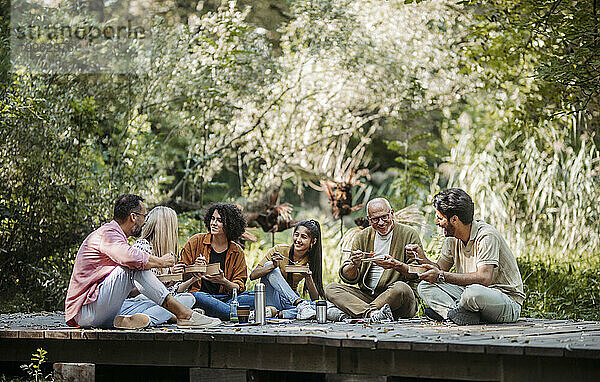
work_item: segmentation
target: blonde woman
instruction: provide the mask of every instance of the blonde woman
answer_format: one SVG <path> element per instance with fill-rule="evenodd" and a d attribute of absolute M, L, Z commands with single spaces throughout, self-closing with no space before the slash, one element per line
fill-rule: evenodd
<path fill-rule="evenodd" d="M 147 216 L 145 225 L 143 226 L 141 236 L 134 245 L 134 247 L 142 250 L 153 256 L 159 257 L 169 253 L 174 254 L 178 254 L 178 225 L 176 212 L 172 208 L 161 206 L 157 206 L 151 210 Z M 167 310 L 159 306 L 142 294 L 138 294 L 137 296 L 126 299 L 121 308 L 119 315 L 124 316 L 128 316 L 140 313 L 147 315 L 150 319 L 150 326 L 160 325 L 173 318 L 173 315 Z M 171 282 L 166 285 L 170 292 L 176 296 L 174 297 L 184 305 L 190 308 L 195 304 L 195 297 L 189 293 L 184 293 L 190 285 L 197 281 L 197 278 L 193 277 L 188 280 L 174 284 Z M 153 272 L 160 274 L 169 272 L 169 268 L 153 269 Z"/>

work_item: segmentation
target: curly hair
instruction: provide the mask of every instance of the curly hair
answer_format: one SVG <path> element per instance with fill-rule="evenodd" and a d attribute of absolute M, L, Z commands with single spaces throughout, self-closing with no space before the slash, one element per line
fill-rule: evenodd
<path fill-rule="evenodd" d="M 222 219 L 223 223 L 223 229 L 227 237 L 228 241 L 238 241 L 241 236 L 244 232 L 247 225 L 246 219 L 239 208 L 235 204 L 225 203 L 213 203 L 207 209 L 203 219 L 206 228 L 210 231 L 210 221 L 215 210 L 218 212 Z"/>

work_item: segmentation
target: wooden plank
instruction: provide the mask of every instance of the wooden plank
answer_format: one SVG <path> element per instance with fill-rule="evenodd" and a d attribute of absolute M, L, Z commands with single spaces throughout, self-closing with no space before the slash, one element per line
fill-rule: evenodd
<path fill-rule="evenodd" d="M 581 359 L 571 359 L 564 357 L 559 358 L 538 356 L 534 357 L 522 356 L 506 356 L 501 359 L 501 366 L 503 381 L 550 382 L 557 381 L 597 382 L 600 374 L 600 364 L 597 360 Z"/>
<path fill-rule="evenodd" d="M 214 335 L 210 334 L 211 333 L 199 332 L 193 332 L 185 331 L 184 334 L 184 341 L 192 341 L 211 342 L 215 340 L 215 339 Z"/>
<path fill-rule="evenodd" d="M 45 338 L 52 339 L 70 339 L 71 335 L 71 331 L 65 330 L 46 330 L 44 333 Z"/>
<path fill-rule="evenodd" d="M 286 344 L 308 344 L 310 339 L 306 336 L 296 335 L 280 335 L 276 337 L 276 341 L 277 343 Z"/>
<path fill-rule="evenodd" d="M 376 347 L 377 349 L 398 350 L 411 350 L 412 346 L 412 341 L 406 340 L 398 341 L 400 340 L 396 340 L 394 341 L 381 341 L 377 342 L 377 346 Z"/>
<path fill-rule="evenodd" d="M 414 351 L 435 352 L 444 352 L 448 351 L 448 344 L 439 342 L 416 342 L 412 344 L 412 348 Z"/>
<path fill-rule="evenodd" d="M 0 338 L 18 338 L 19 336 L 19 330 L 9 329 L 5 329 L 0 331 Z"/>
<path fill-rule="evenodd" d="M 493 345 L 485 344 L 485 350 L 486 354 L 505 355 L 524 355 L 524 346 L 504 345 Z"/>
<path fill-rule="evenodd" d="M 32 338 L 36 339 L 40 339 L 44 338 L 44 330 L 20 330 L 19 333 L 19 338 L 28 339 L 32 339 Z"/>
<path fill-rule="evenodd" d="M 565 345 L 560 346 L 559 344 L 549 345 L 535 344 L 533 345 L 524 347 L 524 354 L 532 356 L 545 356 L 560 357 L 564 356 Z"/>
<path fill-rule="evenodd" d="M 162 331 L 164 332 L 154 332 L 154 339 L 158 341 L 171 341 L 169 342 L 183 341 L 184 337 L 184 333 L 180 332 L 168 332 Z"/>
<path fill-rule="evenodd" d="M 98 340 L 125 340 L 127 339 L 127 335 L 125 331 L 109 330 L 103 330 L 97 332 L 98 337 Z"/>
<path fill-rule="evenodd" d="M 155 334 L 154 332 L 144 331 L 127 331 L 126 333 L 126 337 L 128 341 L 151 341 L 155 340 Z"/>
<path fill-rule="evenodd" d="M 380 376 L 391 376 L 415 378 L 425 378 L 449 380 L 455 379 L 466 380 L 475 380 L 496 381 L 500 379 L 500 371 L 498 365 L 498 357 L 482 354 L 435 352 L 429 352 L 393 350 L 376 350 L 341 348 L 339 352 L 340 356 L 339 373 L 350 374 L 360 374 Z"/>
<path fill-rule="evenodd" d="M 370 376 L 366 375 L 346 374 L 325 374 L 325 382 L 387 382 L 388 378 L 384 376 Z"/>
<path fill-rule="evenodd" d="M 326 347 L 311 345 L 297 345 L 270 343 L 265 344 L 251 343 L 234 343 L 216 342 L 211 344 L 210 366 L 216 368 L 250 369 L 282 371 L 312 372 L 321 373 L 330 372 L 337 369 L 337 353 Z"/>
<path fill-rule="evenodd" d="M 98 338 L 98 331 L 92 330 L 83 330 L 79 329 L 81 330 L 76 330 L 71 333 L 71 339 L 76 340 L 97 340 Z"/>
<path fill-rule="evenodd" d="M 483 345 L 472 344 L 458 343 L 448 343 L 448 351 L 450 352 L 463 353 L 477 353 L 481 354 L 485 353 L 486 349 L 487 348 Z"/>
<path fill-rule="evenodd" d="M 351 338 L 349 339 L 342 339 L 341 344 L 341 348 L 356 348 L 377 349 L 377 338 Z"/>
<path fill-rule="evenodd" d="M 231 333 L 212 333 L 211 336 L 213 341 L 218 342 L 236 342 L 234 343 L 244 342 L 245 338 L 245 335 L 240 333 L 233 333 L 229 332 Z"/>
<path fill-rule="evenodd" d="M 277 337 L 276 335 L 262 334 L 254 334 L 250 335 L 246 334 L 245 336 L 244 334 L 244 342 L 251 343 L 276 343 L 276 339 Z"/>
<path fill-rule="evenodd" d="M 337 347 L 335 348 L 341 347 L 341 339 L 339 338 L 332 338 L 324 336 L 309 336 L 308 339 L 308 343 L 314 345 L 330 347 Z"/>
<path fill-rule="evenodd" d="M 190 368 L 189 373 L 189 382 L 219 382 L 223 381 L 232 382 L 247 382 L 247 371 L 245 370 L 219 369 L 215 368 Z"/>

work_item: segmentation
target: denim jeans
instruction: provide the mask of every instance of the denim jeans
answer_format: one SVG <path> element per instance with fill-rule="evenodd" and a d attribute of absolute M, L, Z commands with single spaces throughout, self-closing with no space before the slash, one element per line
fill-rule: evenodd
<path fill-rule="evenodd" d="M 156 304 L 145 296 L 141 294 L 133 298 L 127 298 L 124 302 L 118 315 L 132 315 L 138 313 L 142 313 L 148 315 L 150 319 L 150 326 L 154 326 L 162 324 L 168 321 L 173 315 L 173 314 L 164 308 Z M 177 300 L 187 307 L 191 308 L 195 303 L 196 301 L 193 295 L 189 293 L 181 293 L 174 296 Z"/>
<path fill-rule="evenodd" d="M 298 313 L 297 306 L 293 304 L 300 298 L 299 294 L 293 290 L 283 276 L 278 266 L 266 275 L 261 278 L 261 282 L 265 285 L 265 300 L 267 306 L 273 306 L 282 313 L 282 318 L 289 319 L 296 319 Z M 312 308 L 316 310 L 316 301 L 308 301 Z M 263 266 L 269 266 L 273 263 L 269 261 Z M 328 307 L 332 304 L 327 303 Z"/>
<path fill-rule="evenodd" d="M 151 270 L 138 270 L 132 269 L 122 266 L 117 266 L 100 284 L 97 299 L 93 302 L 82 306 L 81 312 L 74 318 L 78 325 L 82 327 L 112 327 L 114 318 L 118 315 L 125 300 L 133 288 L 137 287 L 139 291 L 155 304 L 160 306 L 169 294 L 168 290 Z"/>
<path fill-rule="evenodd" d="M 212 317 L 216 317 L 222 320 L 229 320 L 230 316 L 230 303 L 232 299 L 230 295 L 214 295 L 204 292 L 196 292 L 192 293 L 195 298 L 196 303 L 194 306 L 204 309 L 206 315 Z M 238 301 L 239 305 L 245 305 L 250 306 L 250 310 L 254 308 L 254 292 L 249 292 L 245 291 L 238 295 Z"/>
<path fill-rule="evenodd" d="M 480 317 L 483 322 L 494 323 L 500 323 L 513 322 L 517 321 L 520 315 L 521 309 L 520 305 L 498 289 L 491 288 L 476 284 L 465 287 L 447 283 L 430 283 L 423 280 L 418 286 L 418 293 L 425 303 L 444 318 L 447 318 L 448 311 L 458 306 L 473 312 L 480 312 Z"/>

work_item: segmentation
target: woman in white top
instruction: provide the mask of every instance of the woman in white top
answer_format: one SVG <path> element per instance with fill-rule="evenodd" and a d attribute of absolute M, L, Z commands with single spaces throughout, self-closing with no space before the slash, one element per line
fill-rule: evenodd
<path fill-rule="evenodd" d="M 146 222 L 142 229 L 141 237 L 136 242 L 133 246 L 144 251 L 153 256 L 161 256 L 170 253 L 178 255 L 178 225 L 176 212 L 172 208 L 161 206 L 157 206 L 150 211 L 146 218 Z M 161 325 L 174 317 L 170 312 L 156 304 L 142 294 L 138 294 L 134 297 L 127 298 L 122 305 L 119 315 L 132 315 L 138 313 L 146 314 L 150 319 L 150 326 Z M 176 299 L 186 306 L 191 308 L 195 304 L 195 299 L 193 295 L 189 293 L 185 293 L 190 285 L 198 280 L 194 277 L 185 281 L 176 283 L 172 282 L 167 283 L 166 285 L 170 292 L 173 293 Z M 162 269 L 153 269 L 153 271 L 159 274 L 168 273 L 169 269 L 166 268 Z M 134 291 L 130 296 L 140 292 Z"/>

